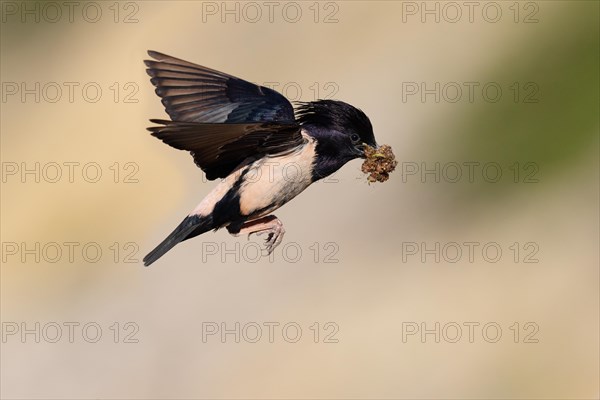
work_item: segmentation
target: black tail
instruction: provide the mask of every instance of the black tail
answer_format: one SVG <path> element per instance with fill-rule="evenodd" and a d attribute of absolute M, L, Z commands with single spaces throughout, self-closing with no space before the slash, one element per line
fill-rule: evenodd
<path fill-rule="evenodd" d="M 212 218 L 208 217 L 202 217 L 197 215 L 193 215 L 185 218 L 170 235 L 153 250 L 144 257 L 143 261 L 145 266 L 148 266 L 157 260 L 181 241 L 197 236 L 212 229 Z"/>

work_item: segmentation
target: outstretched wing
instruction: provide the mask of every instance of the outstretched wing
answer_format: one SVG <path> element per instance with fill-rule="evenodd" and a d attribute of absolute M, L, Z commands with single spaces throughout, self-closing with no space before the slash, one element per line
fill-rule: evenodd
<path fill-rule="evenodd" d="M 301 133 L 300 126 L 296 123 L 285 124 L 276 122 L 250 123 L 234 123 L 220 124 L 185 122 L 162 120 L 151 120 L 151 122 L 163 125 L 147 128 L 153 135 L 174 148 L 190 151 L 196 164 L 206 173 L 207 179 L 211 180 L 227 177 L 240 163 L 248 158 L 259 158 L 266 155 L 283 153 L 302 145 L 305 141 Z"/>
<path fill-rule="evenodd" d="M 156 60 L 145 60 L 148 74 L 152 77 L 151 82 L 156 88 L 156 93 L 162 98 L 162 102 L 170 118 L 175 121 L 206 123 L 240 123 L 273 121 L 290 123 L 294 122 L 294 111 L 290 102 L 282 95 L 274 90 L 260 86 L 221 72 L 153 51 L 148 51 L 149 55 Z"/>

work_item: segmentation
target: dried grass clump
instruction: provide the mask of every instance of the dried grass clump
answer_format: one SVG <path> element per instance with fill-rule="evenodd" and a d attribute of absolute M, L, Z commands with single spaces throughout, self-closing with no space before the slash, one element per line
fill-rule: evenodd
<path fill-rule="evenodd" d="M 394 171 L 397 165 L 397 162 L 390 146 L 388 145 L 383 145 L 376 149 L 365 144 L 365 151 L 366 159 L 362 165 L 362 172 L 369 175 L 367 179 L 369 183 L 376 182 L 386 182 L 389 178 L 389 174 Z"/>

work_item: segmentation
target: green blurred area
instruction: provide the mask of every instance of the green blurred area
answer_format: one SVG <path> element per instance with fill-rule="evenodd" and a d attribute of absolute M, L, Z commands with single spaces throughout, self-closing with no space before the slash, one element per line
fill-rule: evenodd
<path fill-rule="evenodd" d="M 598 147 L 599 111 L 599 51 L 598 2 L 572 3 L 560 17 L 561 29 L 553 25 L 542 30 L 514 52 L 512 57 L 488 72 L 489 79 L 481 81 L 500 82 L 503 88 L 508 88 L 516 82 L 519 86 L 513 86 L 514 90 L 504 90 L 502 102 L 494 103 L 477 102 L 477 106 L 470 107 L 450 129 L 447 136 L 452 139 L 452 151 L 459 154 L 458 158 L 497 162 L 504 165 L 536 163 L 546 179 L 561 167 L 573 164 L 591 146 Z M 498 188 L 487 185 L 469 186 L 484 193 L 498 193 Z M 510 179 L 501 181 L 506 190 L 517 188 Z"/>

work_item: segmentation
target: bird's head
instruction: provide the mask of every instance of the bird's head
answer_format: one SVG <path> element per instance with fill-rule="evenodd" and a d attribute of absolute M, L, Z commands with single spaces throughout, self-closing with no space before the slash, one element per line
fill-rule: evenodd
<path fill-rule="evenodd" d="M 297 112 L 298 122 L 325 147 L 327 151 L 334 151 L 346 161 L 355 158 L 365 158 L 365 146 L 378 147 L 375 139 L 371 122 L 364 112 L 359 109 L 341 101 L 333 100 L 317 100 L 319 101 L 300 103 Z"/>

